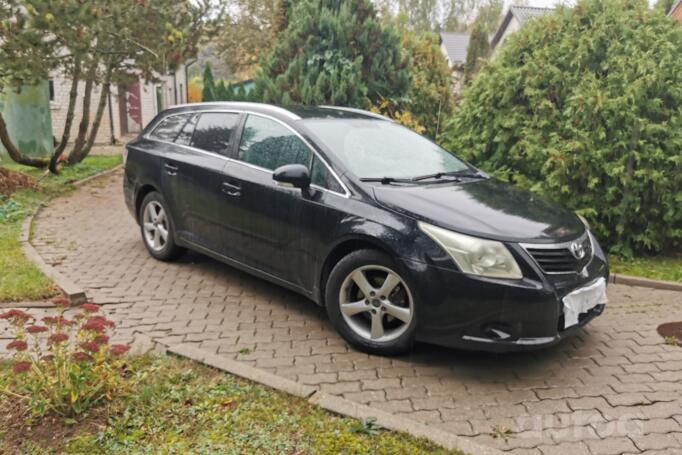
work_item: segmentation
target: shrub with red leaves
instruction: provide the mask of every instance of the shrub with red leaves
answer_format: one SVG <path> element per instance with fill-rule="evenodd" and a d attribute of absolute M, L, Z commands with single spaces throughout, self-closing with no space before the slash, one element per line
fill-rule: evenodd
<path fill-rule="evenodd" d="M 126 345 L 116 344 L 111 346 L 109 350 L 111 354 L 115 356 L 119 356 L 124 354 L 128 352 L 130 349 L 130 347 Z"/>
<path fill-rule="evenodd" d="M 53 304 L 59 307 L 66 307 L 70 306 L 70 299 L 64 296 L 58 296 L 54 298 L 53 297 L 52 302 Z"/>
<path fill-rule="evenodd" d="M 97 403 L 115 397 L 125 386 L 126 379 L 122 373 L 125 363 L 121 356 L 129 351 L 129 347 L 124 345 L 109 345 L 110 336 L 107 332 L 115 326 L 114 322 L 101 315 L 93 315 L 101 308 L 94 304 L 85 304 L 78 307 L 79 311 L 69 320 L 63 316 L 70 307 L 66 298 L 57 298 L 52 301 L 57 307 L 58 314 L 42 318 L 43 326 L 28 322 L 35 319 L 29 314 L 20 310 L 11 310 L 0 314 L 0 318 L 10 321 L 16 337 L 6 347 L 14 351 L 12 371 L 16 374 L 8 379 L 8 388 L 13 396 L 23 397 L 35 415 L 52 413 L 62 416 L 74 416 L 84 412 Z M 30 337 L 35 341 L 35 350 L 28 351 Z M 45 381 L 46 376 L 52 380 Z"/>
<path fill-rule="evenodd" d="M 102 334 L 96 335 L 93 341 L 98 344 L 100 345 L 104 345 L 108 344 L 110 339 L 109 336 Z"/>
<path fill-rule="evenodd" d="M 85 304 L 80 305 L 80 309 L 90 313 L 98 312 L 99 310 L 99 305 L 87 303 Z"/>
<path fill-rule="evenodd" d="M 30 370 L 31 368 L 31 363 L 26 361 L 20 361 L 15 363 L 12 367 L 12 371 L 16 374 L 20 373 L 24 373 Z"/>
<path fill-rule="evenodd" d="M 5 347 L 9 350 L 15 350 L 20 352 L 22 351 L 26 351 L 28 347 L 28 345 L 26 341 L 19 339 L 15 339 Z"/>
<path fill-rule="evenodd" d="M 69 320 L 62 316 L 45 316 L 42 320 L 46 325 L 51 326 L 70 326 L 74 324 L 74 321 Z"/>
<path fill-rule="evenodd" d="M 72 359 L 77 362 L 93 361 L 94 359 L 90 354 L 83 352 L 74 352 L 76 353 L 72 354 Z"/>
<path fill-rule="evenodd" d="M 88 351 L 92 353 L 96 353 L 99 352 L 100 347 L 99 343 L 98 345 L 95 341 L 84 341 L 86 342 L 81 342 L 79 345 L 83 350 Z"/>
<path fill-rule="evenodd" d="M 33 318 L 29 314 L 21 310 L 13 309 L 6 312 L 0 314 L 0 319 L 7 319 L 14 323 L 24 323 Z"/>
<path fill-rule="evenodd" d="M 62 343 L 69 340 L 69 335 L 65 333 L 61 332 L 57 332 L 52 334 L 48 337 L 48 343 L 51 344 L 57 344 Z"/>
<path fill-rule="evenodd" d="M 49 327 L 43 326 L 31 325 L 26 328 L 26 331 L 31 334 L 35 334 L 42 333 L 49 331 Z"/>

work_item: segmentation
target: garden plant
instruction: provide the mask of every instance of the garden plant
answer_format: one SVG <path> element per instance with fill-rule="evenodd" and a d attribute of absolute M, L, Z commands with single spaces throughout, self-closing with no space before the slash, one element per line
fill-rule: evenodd
<path fill-rule="evenodd" d="M 69 300 L 63 297 L 52 299 L 57 309 L 57 315 L 43 317 L 40 322 L 28 313 L 18 309 L 13 309 L 0 314 L 0 319 L 8 320 L 16 337 L 6 346 L 13 353 L 11 370 L 12 376 L 0 392 L 25 401 L 35 415 L 42 416 L 50 413 L 65 417 L 72 417 L 82 414 L 93 406 L 106 400 L 110 400 L 125 391 L 126 385 L 123 355 L 129 350 L 129 345 L 109 344 L 109 332 L 114 326 L 113 322 L 99 314 L 99 305 L 88 303 L 76 307 L 74 316 L 68 316 L 74 309 L 69 309 Z"/>

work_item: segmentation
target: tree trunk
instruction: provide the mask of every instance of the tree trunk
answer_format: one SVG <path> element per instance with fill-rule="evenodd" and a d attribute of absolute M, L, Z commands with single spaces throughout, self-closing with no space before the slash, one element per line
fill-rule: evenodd
<path fill-rule="evenodd" d="M 102 87 L 94 120 L 89 133 L 88 139 L 82 148 L 78 151 L 74 150 L 69 157 L 69 164 L 73 165 L 82 161 L 89 153 L 96 139 L 97 133 L 99 129 L 108 98 L 111 82 L 112 67 L 108 67 Z"/>
<path fill-rule="evenodd" d="M 20 164 L 40 168 L 45 168 L 48 164 L 48 160 L 43 158 L 35 158 L 25 155 L 19 150 L 15 146 L 10 138 L 7 126 L 1 113 L 0 114 L 0 141 L 8 152 L 8 154 L 12 160 Z"/>
<path fill-rule="evenodd" d="M 82 114 L 81 121 L 79 125 L 78 134 L 74 143 L 74 147 L 69 156 L 68 163 L 73 165 L 72 157 L 80 154 L 85 145 L 87 133 L 89 128 L 90 118 L 90 108 L 92 92 L 94 87 L 98 60 L 95 60 L 89 70 L 86 79 L 82 107 Z"/>
<path fill-rule="evenodd" d="M 74 63 L 74 68 L 72 74 L 72 82 L 69 94 L 69 102 L 66 115 L 65 123 L 61 139 L 51 158 L 49 165 L 49 168 L 52 173 L 56 174 L 58 173 L 57 164 L 67 145 L 70 137 L 70 133 L 73 123 L 74 115 L 78 92 L 77 91 L 81 76 L 81 63 L 79 59 L 76 59 Z"/>

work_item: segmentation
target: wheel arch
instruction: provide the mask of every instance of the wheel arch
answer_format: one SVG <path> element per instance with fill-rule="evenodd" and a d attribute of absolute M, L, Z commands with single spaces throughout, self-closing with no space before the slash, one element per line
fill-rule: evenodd
<path fill-rule="evenodd" d="M 150 193 L 158 190 L 154 185 L 148 184 L 143 184 L 137 191 L 135 198 L 135 208 L 136 220 L 139 225 L 140 211 L 142 202 L 146 196 Z"/>
<path fill-rule="evenodd" d="M 396 256 L 387 245 L 374 237 L 359 235 L 343 239 L 334 245 L 327 254 L 320 270 L 319 276 L 317 298 L 317 303 L 321 306 L 326 306 L 325 295 L 326 285 L 330 274 L 335 264 L 344 257 L 353 252 L 364 249 L 371 249 L 380 251 L 392 257 Z"/>

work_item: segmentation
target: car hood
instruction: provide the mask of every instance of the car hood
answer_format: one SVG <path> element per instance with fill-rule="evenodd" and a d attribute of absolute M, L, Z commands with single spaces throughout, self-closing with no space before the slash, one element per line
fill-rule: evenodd
<path fill-rule="evenodd" d="M 493 179 L 487 179 L 461 183 L 442 183 L 410 186 L 384 185 L 374 187 L 374 192 L 377 202 L 387 208 L 423 221 L 462 233 L 503 241 L 548 243 L 553 242 L 562 242 L 574 239 L 584 232 L 584 226 L 577 216 L 568 210 L 543 200 L 529 191 L 523 190 Z"/>

